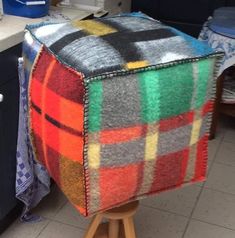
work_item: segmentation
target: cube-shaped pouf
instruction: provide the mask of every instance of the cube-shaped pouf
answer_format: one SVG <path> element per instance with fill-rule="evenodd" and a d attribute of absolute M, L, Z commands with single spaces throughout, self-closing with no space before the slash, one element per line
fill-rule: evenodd
<path fill-rule="evenodd" d="M 187 184 L 205 179 L 207 160 L 208 129 L 213 102 L 213 90 L 219 62 L 223 54 L 214 52 L 205 45 L 195 39 L 142 14 L 128 14 L 114 17 L 61 23 L 44 23 L 27 26 L 23 48 L 26 75 L 29 80 L 29 112 L 31 141 L 37 158 L 47 169 L 50 174 L 71 202 L 83 215 L 87 216 L 135 200 Z"/>

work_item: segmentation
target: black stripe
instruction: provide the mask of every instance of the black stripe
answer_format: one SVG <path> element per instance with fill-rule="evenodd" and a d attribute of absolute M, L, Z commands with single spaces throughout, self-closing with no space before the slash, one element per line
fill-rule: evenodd
<path fill-rule="evenodd" d="M 116 31 L 121 33 L 126 32 L 130 32 L 130 29 L 117 22 L 111 21 L 110 22 L 109 18 L 97 18 L 96 21 L 99 22 L 100 22 L 115 29 Z"/>
<path fill-rule="evenodd" d="M 51 117 L 47 114 L 45 114 L 45 119 L 51 123 L 58 128 L 59 128 L 67 132 L 76 136 L 82 137 L 83 135 L 83 133 L 75 130 L 74 129 L 64 125 L 59 122 Z M 32 102 L 31 101 L 33 109 L 36 111 L 40 114 L 42 114 L 42 112 L 40 108 Z"/>
<path fill-rule="evenodd" d="M 78 39 L 88 35 L 88 34 L 81 30 L 79 31 L 77 31 L 69 34 L 61 38 L 57 41 L 52 44 L 49 48 L 53 53 L 58 54 L 59 51 L 61 50 L 66 46 L 70 44 L 74 41 Z"/>
<path fill-rule="evenodd" d="M 31 104 L 35 111 L 37 111 L 40 115 L 41 113 L 41 109 L 37 106 L 31 101 Z"/>
<path fill-rule="evenodd" d="M 142 59 L 142 55 L 141 54 L 133 43 L 135 42 L 148 41 L 167 38 L 171 37 L 176 36 L 176 34 L 168 29 L 155 29 L 153 30 L 142 31 L 136 32 L 120 32 L 122 33 L 117 32 L 107 35 L 101 36 L 102 40 L 103 39 L 119 52 L 126 62 L 129 62 L 138 61 Z"/>
<path fill-rule="evenodd" d="M 168 38 L 176 36 L 176 34 L 172 31 L 168 29 L 155 29 L 151 30 L 142 31 L 134 32 L 126 32 L 118 33 L 120 32 L 115 32 L 111 34 L 102 36 L 102 38 L 107 39 L 105 38 L 112 40 L 113 42 L 117 41 L 128 42 L 133 42 L 148 41 L 161 39 Z"/>

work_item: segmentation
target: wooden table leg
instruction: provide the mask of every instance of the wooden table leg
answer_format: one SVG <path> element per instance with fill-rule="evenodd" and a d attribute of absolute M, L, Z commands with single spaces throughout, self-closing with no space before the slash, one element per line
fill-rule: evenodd
<path fill-rule="evenodd" d="M 213 113 L 212 116 L 212 120 L 210 129 L 210 133 L 209 138 L 210 140 L 215 138 L 215 135 L 217 127 L 219 117 L 220 105 L 222 97 L 223 87 L 224 79 L 226 74 L 226 70 L 218 77 L 216 87 L 216 96 L 215 100 Z"/>

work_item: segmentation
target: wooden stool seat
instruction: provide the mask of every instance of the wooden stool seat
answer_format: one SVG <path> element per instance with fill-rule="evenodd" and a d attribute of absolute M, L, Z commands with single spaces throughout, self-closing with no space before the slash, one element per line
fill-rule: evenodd
<path fill-rule="evenodd" d="M 116 219 L 118 220 L 130 217 L 134 215 L 135 214 L 139 204 L 139 202 L 137 201 L 130 203 L 123 205 L 123 206 L 111 209 L 103 213 L 103 217 L 109 219 Z"/>
<path fill-rule="evenodd" d="M 120 207 L 114 208 L 104 212 L 104 213 L 97 214 L 93 219 L 89 226 L 84 238 L 136 238 L 135 233 L 133 218 L 133 217 L 137 210 L 139 204 L 138 200 L 133 202 L 129 203 Z M 108 219 L 108 223 L 101 223 L 102 219 L 105 219 L 103 218 Z"/>

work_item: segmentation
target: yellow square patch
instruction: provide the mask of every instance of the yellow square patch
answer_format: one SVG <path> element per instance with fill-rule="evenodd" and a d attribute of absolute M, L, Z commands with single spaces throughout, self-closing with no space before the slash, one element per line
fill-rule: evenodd
<path fill-rule="evenodd" d="M 199 120 L 195 120 L 193 123 L 193 125 L 191 135 L 190 145 L 192 145 L 196 143 L 197 143 L 199 136 L 202 123 L 202 121 L 200 118 Z"/>
<path fill-rule="evenodd" d="M 103 35 L 107 35 L 112 33 L 117 32 L 117 30 L 111 27 L 100 22 L 99 22 L 92 20 L 77 21 L 79 20 L 75 21 L 73 21 L 72 24 L 73 26 L 81 29 L 87 32 L 92 35 L 102 36 Z"/>
<path fill-rule="evenodd" d="M 89 167 L 93 169 L 98 169 L 100 166 L 100 145 L 98 144 L 89 144 L 88 149 L 88 155 Z"/>

